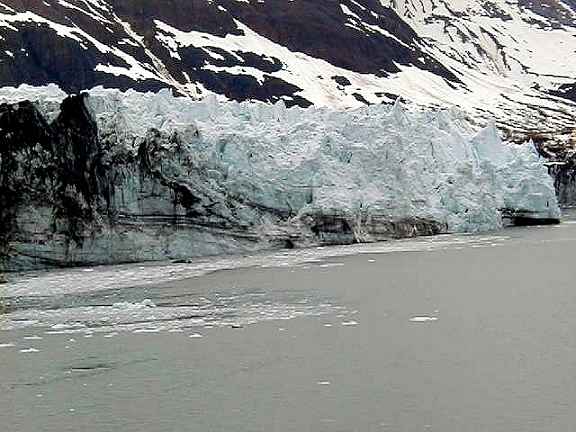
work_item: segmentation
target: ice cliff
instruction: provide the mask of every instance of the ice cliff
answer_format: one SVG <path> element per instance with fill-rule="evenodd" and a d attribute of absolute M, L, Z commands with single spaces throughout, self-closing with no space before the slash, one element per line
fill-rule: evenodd
<path fill-rule="evenodd" d="M 449 232 L 483 231 L 501 228 L 504 219 L 548 222 L 560 218 L 553 183 L 532 145 L 510 145 L 501 141 L 494 125 L 478 131 L 457 111 L 407 112 L 399 102 L 393 106 L 377 105 L 349 111 L 264 105 L 260 103 L 218 102 L 215 98 L 198 102 L 163 91 L 157 94 L 95 89 L 88 94 L 67 97 L 54 88 L 36 89 L 0 89 L 0 239 L 0 249 L 9 270 L 54 265 L 99 264 L 147 260 L 174 259 L 284 247 L 372 241 Z"/>

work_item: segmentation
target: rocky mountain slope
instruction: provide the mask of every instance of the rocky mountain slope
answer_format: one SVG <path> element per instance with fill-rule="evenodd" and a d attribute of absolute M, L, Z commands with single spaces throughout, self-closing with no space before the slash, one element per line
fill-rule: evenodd
<path fill-rule="evenodd" d="M 572 130 L 576 95 L 576 3 L 572 0 L 162 0 L 0 0 L 0 83 L 4 86 L 56 84 L 70 93 L 100 85 L 124 89 L 155 90 L 169 86 L 182 94 L 200 98 L 212 94 L 239 101 L 249 99 L 305 106 L 357 107 L 366 103 L 393 103 L 398 96 L 422 106 L 457 106 L 468 112 L 473 120 L 483 124 L 491 117 L 513 137 L 537 130 L 565 136 Z"/>

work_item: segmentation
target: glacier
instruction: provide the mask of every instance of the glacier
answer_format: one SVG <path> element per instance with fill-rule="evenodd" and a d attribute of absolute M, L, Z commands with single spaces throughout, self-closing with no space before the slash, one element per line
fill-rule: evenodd
<path fill-rule="evenodd" d="M 408 109 L 398 100 L 394 105 L 375 105 L 343 111 L 315 107 L 287 109 L 282 102 L 272 106 L 257 102 L 225 102 L 213 96 L 201 101 L 175 96 L 168 90 L 152 93 L 95 88 L 83 94 L 69 97 L 54 87 L 42 89 L 24 86 L 0 89 L 0 195 L 5 202 L 0 215 L 0 244 L 6 268 L 14 270 L 60 265 L 85 265 L 186 258 L 269 249 L 379 241 L 420 235 L 497 230 L 507 221 L 552 222 L 561 218 L 553 182 L 532 143 L 510 144 L 502 141 L 494 124 L 478 130 L 463 112 L 453 109 L 440 111 Z"/>

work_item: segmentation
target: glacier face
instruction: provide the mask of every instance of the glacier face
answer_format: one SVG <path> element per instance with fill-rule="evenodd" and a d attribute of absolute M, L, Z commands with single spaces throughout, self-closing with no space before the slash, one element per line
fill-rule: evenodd
<path fill-rule="evenodd" d="M 394 106 L 378 105 L 347 111 L 336 111 L 324 108 L 287 108 L 281 103 L 272 106 L 259 103 L 218 102 L 214 97 L 200 102 L 174 96 L 167 89 L 156 94 L 95 88 L 86 96 L 70 97 L 59 107 L 59 94 L 52 89 L 41 96 L 36 89 L 0 90 L 0 101 L 11 101 L 0 108 L 2 170 L 11 166 L 10 184 L 2 189 L 33 189 L 34 193 L 18 198 L 4 217 L 11 220 L 12 231 L 3 234 L 12 251 L 10 269 L 50 264 L 92 264 L 191 257 L 281 247 L 376 241 L 392 238 L 448 232 L 475 232 L 501 228 L 504 216 L 550 221 L 560 217 L 552 181 L 532 145 L 510 145 L 502 142 L 493 124 L 478 132 L 459 111 L 407 112 L 398 101 Z M 25 109 L 12 103 L 19 98 L 35 99 L 43 132 L 28 138 L 16 113 Z M 6 145 L 6 135 L 19 135 L 18 147 Z"/>

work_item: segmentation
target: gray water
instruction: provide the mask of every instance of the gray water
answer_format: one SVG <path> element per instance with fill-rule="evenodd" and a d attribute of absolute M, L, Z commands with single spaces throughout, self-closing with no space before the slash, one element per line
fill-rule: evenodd
<path fill-rule="evenodd" d="M 5 314 L 0 320 L 0 431 L 5 432 L 96 431 L 100 432 L 229 431 L 401 431 L 483 432 L 570 431 L 576 426 L 576 301 L 574 253 L 576 246 L 576 224 L 570 221 L 557 227 L 517 228 L 482 236 L 444 236 L 382 244 L 201 260 L 189 264 L 133 265 L 30 274 L 19 277 L 3 288 Z"/>

